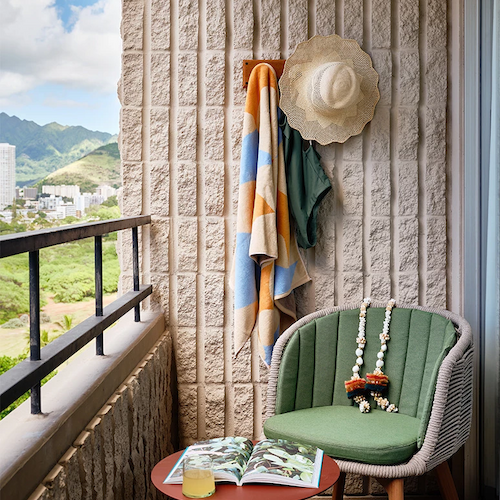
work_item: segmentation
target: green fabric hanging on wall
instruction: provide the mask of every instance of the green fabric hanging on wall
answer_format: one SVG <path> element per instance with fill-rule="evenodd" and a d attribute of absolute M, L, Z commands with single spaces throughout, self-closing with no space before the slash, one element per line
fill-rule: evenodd
<path fill-rule="evenodd" d="M 317 241 L 316 230 L 316 222 L 318 210 L 321 202 L 332 187 L 329 179 L 326 175 L 320 163 L 320 157 L 311 144 L 308 148 L 304 150 L 302 137 L 300 133 L 289 126 L 285 114 L 279 109 L 279 124 L 283 134 L 283 142 L 288 194 L 289 208 L 295 223 L 298 245 L 305 249 L 315 246 Z"/>

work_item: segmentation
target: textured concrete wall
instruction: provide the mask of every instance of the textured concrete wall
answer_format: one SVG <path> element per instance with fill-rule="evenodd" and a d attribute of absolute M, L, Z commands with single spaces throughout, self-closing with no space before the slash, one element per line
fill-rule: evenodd
<path fill-rule="evenodd" d="M 351 301 L 360 301 L 366 294 L 382 301 L 394 296 L 397 300 L 458 310 L 457 245 L 459 238 L 452 210 L 459 202 L 456 185 L 460 170 L 453 108 L 458 104 L 449 87 L 458 53 L 449 40 L 458 33 L 446 20 L 456 15 L 457 2 L 442 0 L 231 0 L 124 0 L 122 30 L 124 45 L 121 93 L 121 145 L 123 176 L 123 215 L 152 214 L 153 225 L 142 233 L 143 258 L 141 264 L 144 281 L 156 285 L 151 307 L 163 307 L 173 338 L 178 378 L 181 442 L 185 445 L 201 438 L 236 434 L 259 437 L 261 430 L 268 370 L 258 358 L 255 339 L 233 360 L 232 341 L 233 307 L 229 279 L 234 243 L 243 108 L 246 94 L 242 87 L 242 59 L 286 58 L 298 43 L 315 34 L 336 34 L 357 40 L 370 55 L 380 76 L 380 99 L 373 121 L 361 134 L 343 144 L 318 148 L 334 188 L 320 209 L 318 246 L 305 254 L 313 282 L 297 292 L 300 314 Z M 131 258 L 126 252 L 122 257 L 123 283 L 131 283 Z"/>
<path fill-rule="evenodd" d="M 171 386 L 172 352 L 171 337 L 166 333 L 98 413 L 31 496 L 29 500 L 79 500 L 92 499 L 97 500 L 150 499 L 163 498 L 150 482 L 150 474 L 155 464 L 173 451 L 172 440 L 177 438 L 172 435 L 172 395 Z"/>

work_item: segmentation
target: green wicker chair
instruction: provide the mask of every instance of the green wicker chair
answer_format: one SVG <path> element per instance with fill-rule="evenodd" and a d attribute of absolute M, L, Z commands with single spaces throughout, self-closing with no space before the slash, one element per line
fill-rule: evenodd
<path fill-rule="evenodd" d="M 304 317 L 289 328 L 278 340 L 274 348 L 268 386 L 267 419 L 263 427 L 266 437 L 293 440 L 317 445 L 336 460 L 342 472 L 341 477 L 334 490 L 333 499 L 342 499 L 346 472 L 376 477 L 387 491 L 390 500 L 404 499 L 404 478 L 423 474 L 435 468 L 442 494 L 447 499 L 459 499 L 446 461 L 465 443 L 469 434 L 472 411 L 472 337 L 469 324 L 461 317 L 448 311 L 402 305 L 393 309 L 384 374 L 389 375 L 388 399 L 399 408 L 399 413 L 388 413 L 379 409 L 370 397 L 371 412 L 364 414 L 346 396 L 344 381 L 350 378 L 355 360 L 359 308 L 352 305 L 323 310 Z M 372 304 L 367 313 L 366 332 L 366 345 L 362 375 L 373 370 L 380 345 L 379 335 L 383 325 L 385 304 Z"/>

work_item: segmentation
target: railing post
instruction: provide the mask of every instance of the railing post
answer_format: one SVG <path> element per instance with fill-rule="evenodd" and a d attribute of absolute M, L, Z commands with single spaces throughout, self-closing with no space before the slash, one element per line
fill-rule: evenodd
<path fill-rule="evenodd" d="M 138 238 L 138 226 L 132 228 L 133 257 L 133 283 L 134 291 L 139 291 L 139 261 Z M 140 305 L 138 304 L 135 308 L 135 322 L 140 322 Z"/>
<path fill-rule="evenodd" d="M 39 276 L 39 249 L 29 253 L 29 271 L 30 293 L 30 361 L 37 361 L 41 359 L 40 350 L 41 352 L 40 333 L 40 299 Z M 31 414 L 37 414 L 41 413 L 41 383 L 39 382 L 31 387 Z"/>
<path fill-rule="evenodd" d="M 95 307 L 95 313 L 96 317 L 103 316 L 103 290 L 102 267 L 102 236 L 95 236 Z M 96 337 L 96 355 L 104 355 L 103 342 L 103 333 L 102 333 Z"/>

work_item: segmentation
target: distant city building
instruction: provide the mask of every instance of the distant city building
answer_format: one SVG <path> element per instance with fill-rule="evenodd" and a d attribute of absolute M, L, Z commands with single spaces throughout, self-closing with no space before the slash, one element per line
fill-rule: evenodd
<path fill-rule="evenodd" d="M 74 202 L 76 207 L 76 210 L 80 212 L 82 215 L 84 214 L 86 209 L 90 206 L 91 194 L 89 193 L 84 193 L 80 195 L 79 195 L 74 198 Z"/>
<path fill-rule="evenodd" d="M 107 198 L 99 194 L 82 193 L 84 194 L 78 196 L 74 198 L 74 202 L 77 210 L 84 214 L 86 209 L 93 205 L 99 205 L 103 203 Z"/>
<path fill-rule="evenodd" d="M 15 168 L 16 164 L 15 153 L 15 146 L 5 143 L 0 143 L 0 210 L 9 205 L 11 205 L 16 195 L 15 184 Z"/>
<path fill-rule="evenodd" d="M 100 185 L 96 190 L 96 194 L 99 195 L 103 196 L 105 202 L 109 197 L 117 195 L 116 194 L 117 190 L 114 188 L 110 186 L 106 185 Z"/>
<path fill-rule="evenodd" d="M 65 203 L 61 203 L 56 209 L 57 218 L 59 219 L 63 219 L 69 216 L 77 217 L 76 216 L 77 212 L 76 208 L 74 204 Z"/>
<path fill-rule="evenodd" d="M 38 189 L 36 188 L 29 188 L 25 187 L 22 191 L 23 191 L 22 196 L 25 199 L 29 199 L 33 200 L 37 198 L 38 193 Z"/>
<path fill-rule="evenodd" d="M 76 196 L 80 196 L 80 187 L 77 185 L 43 185 L 42 188 L 42 193 L 51 195 L 60 196 L 73 199 L 74 200 Z"/>
<path fill-rule="evenodd" d="M 101 205 L 105 200 L 104 196 L 97 194 L 93 194 L 90 198 L 90 205 Z"/>
<path fill-rule="evenodd" d="M 39 210 L 56 210 L 56 209 L 59 205 L 63 203 L 62 197 L 60 196 L 56 196 L 52 195 L 48 197 L 40 197 L 39 200 Z"/>

